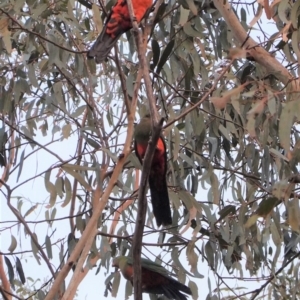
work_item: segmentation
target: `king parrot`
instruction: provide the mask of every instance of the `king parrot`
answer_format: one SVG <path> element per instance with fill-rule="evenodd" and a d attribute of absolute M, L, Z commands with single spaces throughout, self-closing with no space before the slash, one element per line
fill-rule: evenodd
<path fill-rule="evenodd" d="M 132 28 L 131 21 L 126 0 L 117 0 L 117 2 L 110 12 L 108 16 L 104 27 L 101 33 L 87 54 L 88 58 L 94 58 L 95 56 L 96 63 L 99 63 L 105 59 L 121 35 Z M 140 22 L 144 16 L 147 10 L 151 8 L 152 4 L 152 0 L 132 0 L 134 12 L 137 22 Z"/>
<path fill-rule="evenodd" d="M 156 294 L 163 294 L 169 299 L 182 300 L 186 300 L 187 296 L 181 293 L 192 295 L 191 289 L 185 285 L 172 278 L 170 273 L 162 266 L 147 259 L 141 257 L 142 277 L 142 288 L 143 292 L 147 293 Z M 113 259 L 113 266 L 119 268 L 121 272 L 125 279 L 130 280 L 133 284 L 133 261 L 131 257 L 120 256 Z"/>
<path fill-rule="evenodd" d="M 153 158 L 150 172 L 148 181 L 149 181 L 150 192 L 152 201 L 153 211 L 156 221 L 158 227 L 172 224 L 172 220 L 169 200 L 167 184 L 166 179 L 167 163 L 166 145 L 162 136 L 158 140 L 155 152 Z M 136 125 L 134 134 L 135 142 L 134 141 L 135 152 L 139 160 L 142 164 L 148 145 L 149 139 L 151 132 L 151 122 L 150 115 L 147 115 L 141 119 L 139 124 Z"/>

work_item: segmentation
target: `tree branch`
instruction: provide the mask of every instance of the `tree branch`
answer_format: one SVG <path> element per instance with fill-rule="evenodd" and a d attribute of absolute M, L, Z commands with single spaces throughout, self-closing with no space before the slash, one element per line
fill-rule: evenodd
<path fill-rule="evenodd" d="M 1 290 L 2 296 L 3 296 L 5 300 L 12 300 L 11 289 L 10 284 L 5 274 L 3 263 L 3 258 L 1 254 L 0 256 L 0 278 L 3 288 L 3 290 L 1 286 Z"/>
<path fill-rule="evenodd" d="M 7 12 L 1 8 L 0 7 L 0 12 L 1 12 L 7 16 L 12 22 L 16 23 L 19 27 L 14 27 L 10 29 L 19 29 L 28 33 L 34 35 L 47 42 L 54 45 L 59 48 L 66 51 L 77 54 L 83 54 L 87 52 L 88 51 L 76 51 L 65 47 L 50 40 L 46 38 L 42 35 L 33 31 L 30 30 L 21 25 L 20 23 Z"/>
<path fill-rule="evenodd" d="M 38 241 L 37 238 L 30 229 L 24 218 L 21 215 L 17 209 L 10 203 L 11 199 L 11 192 L 12 192 L 10 188 L 4 181 L 0 180 L 7 190 L 7 205 L 18 220 L 24 227 L 26 231 L 31 238 L 33 242 L 36 246 L 40 254 L 44 260 L 47 266 L 53 277 L 55 279 L 56 275 L 48 258 Z"/>
<path fill-rule="evenodd" d="M 110 194 L 122 171 L 127 158 L 131 151 L 131 146 L 134 128 L 134 118 L 136 110 L 137 100 L 137 94 L 140 84 L 142 72 L 139 70 L 134 89 L 134 95 L 131 104 L 131 109 L 127 113 L 128 123 L 126 139 L 123 150 L 123 154 L 120 156 L 115 168 L 103 195 L 101 196 L 102 187 L 98 186 L 93 194 L 93 202 L 95 206 L 93 210 L 93 214 L 84 231 L 80 239 L 67 262 L 59 273 L 54 283 L 45 300 L 52 300 L 55 296 L 60 287 L 61 282 L 66 278 L 73 264 L 78 258 L 80 255 L 75 271 L 68 287 L 62 299 L 64 300 L 73 299 L 81 279 L 81 271 L 88 252 L 97 233 L 97 223 L 100 216 L 108 201 Z"/>
<path fill-rule="evenodd" d="M 158 123 L 159 118 L 158 113 L 156 107 L 156 102 L 153 93 L 151 82 L 150 74 L 147 62 L 146 61 L 146 56 L 145 54 L 146 50 L 147 34 L 148 30 L 145 30 L 143 37 L 139 30 L 137 22 L 134 13 L 132 2 L 131 0 L 127 0 L 128 9 L 131 19 L 138 54 L 139 64 L 142 71 L 146 89 L 147 96 L 149 101 L 149 105 L 150 113 L 152 121 L 152 128 L 156 127 Z"/>
<path fill-rule="evenodd" d="M 77 266 L 69 285 L 62 299 L 66 300 L 69 299 L 73 299 L 78 285 L 80 281 L 82 267 L 86 257 L 85 255 L 89 250 L 96 234 L 97 234 L 97 223 L 100 216 L 108 201 L 111 192 L 122 170 L 128 156 L 131 152 L 131 145 L 133 133 L 133 117 L 128 117 L 127 137 L 124 145 L 123 154 L 119 159 L 106 189 L 101 198 L 101 188 L 99 185 L 94 192 L 93 195 L 95 205 L 92 216 L 86 227 L 85 231 L 83 232 L 82 236 L 71 254 L 67 262 L 58 274 L 45 300 L 53 300 L 59 289 L 61 284 L 68 274 L 73 264 L 78 258 L 80 256 Z M 136 109 L 132 109 L 134 115 Z M 79 254 L 83 252 L 81 256 Z"/>
<path fill-rule="evenodd" d="M 289 260 L 280 268 L 278 270 L 275 274 L 272 274 L 268 280 L 258 289 L 252 292 L 254 293 L 251 298 L 250 300 L 254 300 L 267 285 L 280 273 L 284 270 L 285 267 L 289 264 L 295 259 L 300 256 L 300 252 L 299 252 L 296 254 Z"/>
<path fill-rule="evenodd" d="M 255 60 L 257 62 L 266 68 L 267 71 L 275 76 L 282 82 L 286 84 L 290 83 L 294 78 L 283 65 L 279 62 L 269 53 L 265 49 L 260 46 L 250 37 L 242 26 L 236 15 L 227 0 L 213 0 L 213 3 L 224 19 L 226 23 L 233 33 L 238 42 L 242 45 L 244 45 L 244 47 Z"/>
<path fill-rule="evenodd" d="M 157 126 L 154 129 L 151 136 L 144 159 L 141 179 L 138 197 L 138 207 L 137 218 L 133 240 L 133 249 L 132 253 L 134 262 L 134 275 L 133 279 L 134 291 L 134 300 L 142 300 L 142 292 L 141 269 L 141 254 L 142 240 L 145 221 L 147 207 L 146 196 L 147 186 L 148 182 L 148 178 L 150 173 L 152 161 L 156 147 L 157 142 L 159 138 L 163 123 L 164 119 L 161 119 Z"/>
<path fill-rule="evenodd" d="M 217 85 L 220 80 L 225 74 L 228 71 L 232 64 L 232 60 L 222 71 L 220 74 L 215 80 L 211 87 L 204 95 L 200 100 L 190 107 L 188 108 L 182 113 L 177 117 L 168 122 L 164 127 L 165 128 L 169 127 L 171 125 L 182 118 L 188 114 L 193 110 L 200 107 L 199 106 L 199 105 L 208 99 L 208 98 L 215 89 Z"/>
<path fill-rule="evenodd" d="M 141 246 L 147 206 L 145 195 L 146 195 L 146 190 L 151 164 L 155 149 L 162 127 L 163 119 L 158 123 L 159 116 L 156 107 L 156 102 L 154 97 L 148 65 L 146 61 L 146 56 L 145 54 L 146 50 L 147 36 L 151 25 L 149 25 L 144 32 L 143 39 L 136 20 L 133 7 L 131 0 L 127 0 L 128 8 L 131 20 L 137 48 L 140 69 L 144 79 L 152 123 L 152 137 L 149 143 L 145 157 L 142 172 L 138 201 L 138 219 L 136 223 L 133 244 L 134 275 L 133 279 L 134 293 L 134 299 L 141 300 L 142 298 L 141 269 Z M 158 9 L 156 9 L 157 14 Z"/>

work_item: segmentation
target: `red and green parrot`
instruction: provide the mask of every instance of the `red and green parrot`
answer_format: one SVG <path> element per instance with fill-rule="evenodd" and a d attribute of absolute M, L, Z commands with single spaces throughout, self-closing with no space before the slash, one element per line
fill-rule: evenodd
<path fill-rule="evenodd" d="M 124 33 L 132 28 L 131 21 L 126 0 L 117 0 L 117 2 L 110 12 L 108 16 L 104 27 L 101 33 L 87 54 L 88 58 L 95 58 L 96 63 L 102 62 L 108 55 L 110 51 L 116 43 L 120 36 Z M 151 8 L 152 4 L 152 0 L 132 0 L 134 12 L 137 22 L 140 22 L 144 16 L 147 10 Z"/>
<path fill-rule="evenodd" d="M 152 163 L 148 181 L 149 181 L 150 192 L 152 201 L 153 211 L 156 221 L 158 228 L 162 225 L 166 226 L 172 224 L 172 219 L 166 178 L 167 166 L 167 162 L 166 145 L 162 136 L 158 140 Z M 142 164 L 147 149 L 152 127 L 151 126 L 151 120 L 149 115 L 147 115 L 141 119 L 139 123 L 135 128 L 134 137 L 135 141 L 134 142 L 135 152 L 139 160 Z"/>
<path fill-rule="evenodd" d="M 182 300 L 186 300 L 188 297 L 184 294 L 192 295 L 191 289 L 185 285 L 176 280 L 172 278 L 170 273 L 164 267 L 145 258 L 141 258 L 142 276 L 142 286 L 143 292 L 147 293 L 156 294 L 163 294 L 169 299 Z M 113 259 L 113 266 L 119 268 L 124 278 L 132 282 L 133 284 L 133 261 L 131 257 L 120 256 Z"/>

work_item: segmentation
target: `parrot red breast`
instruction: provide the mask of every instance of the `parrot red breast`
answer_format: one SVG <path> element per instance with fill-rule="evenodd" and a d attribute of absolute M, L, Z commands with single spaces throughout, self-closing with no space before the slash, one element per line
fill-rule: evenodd
<path fill-rule="evenodd" d="M 148 181 L 149 181 L 150 192 L 152 201 L 153 211 L 158 227 L 162 225 L 166 226 L 172 224 L 172 219 L 166 178 L 167 166 L 167 162 L 166 145 L 162 136 L 158 140 L 153 158 L 150 172 Z M 142 164 L 148 145 L 149 140 L 151 133 L 151 120 L 149 115 L 146 115 L 135 128 L 134 136 L 135 140 L 134 144 L 135 148 L 135 152 L 139 160 Z"/>
<path fill-rule="evenodd" d="M 142 276 L 142 288 L 143 292 L 147 293 L 156 294 L 163 294 L 169 299 L 182 300 L 186 300 L 187 296 L 184 294 L 193 295 L 190 288 L 171 277 L 171 275 L 164 267 L 145 258 L 141 258 Z M 120 256 L 113 259 L 113 266 L 119 268 L 124 278 L 132 282 L 133 284 L 133 261 L 131 257 Z"/>
<path fill-rule="evenodd" d="M 117 0 L 117 2 L 113 8 L 108 16 L 104 27 L 102 31 L 96 41 L 88 52 L 87 55 L 88 58 L 94 58 L 95 56 L 96 63 L 99 63 L 105 59 L 121 35 L 132 28 L 131 21 L 126 0 Z M 134 12 L 137 22 L 140 22 L 144 16 L 147 10 L 151 8 L 152 4 L 152 0 L 132 0 Z"/>

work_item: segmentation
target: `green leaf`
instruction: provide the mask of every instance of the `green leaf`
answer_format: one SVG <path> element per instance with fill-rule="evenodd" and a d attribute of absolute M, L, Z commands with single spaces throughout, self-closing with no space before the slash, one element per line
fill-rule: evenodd
<path fill-rule="evenodd" d="M 21 284 L 25 284 L 26 281 L 22 265 L 20 260 L 17 256 L 16 259 L 16 269 L 18 273 L 20 280 L 23 283 Z"/>
<path fill-rule="evenodd" d="M 0 35 L 4 43 L 4 45 L 8 54 L 11 54 L 12 50 L 11 35 L 11 33 L 8 28 L 9 24 L 9 18 L 1 15 L 0 24 Z"/>
<path fill-rule="evenodd" d="M 9 259 L 5 256 L 4 255 L 5 262 L 8 269 L 9 281 L 13 290 L 15 290 L 14 281 L 14 270 L 12 265 Z"/>
<path fill-rule="evenodd" d="M 197 268 L 198 260 L 199 257 L 198 256 L 195 252 L 195 241 L 190 241 L 187 246 L 186 253 L 187 258 L 188 262 L 191 267 L 190 271 L 198 278 L 204 278 L 204 276 L 198 272 Z"/>
<path fill-rule="evenodd" d="M 22 152 L 20 159 L 19 168 L 16 182 L 18 182 L 20 176 L 23 168 L 24 159 L 25 153 L 25 148 Z"/>
<path fill-rule="evenodd" d="M 81 232 L 82 233 L 85 228 L 86 224 L 85 220 L 83 219 L 82 215 L 78 215 L 78 214 L 77 212 L 76 221 L 77 222 L 75 222 L 77 230 Z"/>
<path fill-rule="evenodd" d="M 72 193 L 71 183 L 70 182 L 68 178 L 66 176 L 64 180 L 65 193 L 66 193 L 64 201 L 61 206 L 63 207 L 67 206 L 71 199 Z"/>
<path fill-rule="evenodd" d="M 150 69 L 153 71 L 157 64 L 159 60 L 160 54 L 160 48 L 158 42 L 154 39 L 153 38 L 151 43 L 152 45 L 153 61 L 151 65 L 150 64 Z"/>
<path fill-rule="evenodd" d="M 87 183 L 81 175 L 73 170 L 72 171 L 73 167 L 74 166 L 68 167 L 66 165 L 62 166 L 62 169 L 72 176 L 76 179 L 77 179 L 79 183 L 83 185 L 87 190 L 87 191 L 91 191 L 92 190 L 91 186 Z"/>
<path fill-rule="evenodd" d="M 173 143 L 174 143 L 173 145 L 173 149 L 172 153 L 173 157 L 173 160 L 176 161 L 178 157 L 180 145 L 180 134 L 178 129 L 175 125 L 175 127 L 173 127 L 174 136 Z"/>
<path fill-rule="evenodd" d="M 17 101 L 20 101 L 23 96 L 21 95 L 24 93 L 29 94 L 31 93 L 30 88 L 28 83 L 25 79 L 21 78 L 20 79 L 16 81 L 15 86 L 15 95 Z"/>
<path fill-rule="evenodd" d="M 134 74 L 130 73 L 128 77 L 127 75 L 126 84 L 126 86 L 127 92 L 130 97 L 133 97 L 133 90 L 135 78 Z"/>
<path fill-rule="evenodd" d="M 54 184 L 50 182 L 48 183 L 48 187 L 50 195 L 49 204 L 45 206 L 47 207 L 45 208 L 50 208 L 54 206 L 56 202 L 57 194 L 57 192 Z"/>
<path fill-rule="evenodd" d="M 64 181 L 62 177 L 57 177 L 55 183 L 55 188 L 57 193 L 60 198 L 64 197 L 63 196 L 63 193 Z"/>
<path fill-rule="evenodd" d="M 86 139 L 85 137 L 85 139 L 89 145 L 96 149 L 100 149 L 101 147 L 99 143 L 98 143 L 93 139 L 87 137 Z"/>
<path fill-rule="evenodd" d="M 192 22 L 187 22 L 183 27 L 184 32 L 189 36 L 192 37 L 202 37 L 202 35 L 199 31 L 195 30 L 191 23 Z"/>
<path fill-rule="evenodd" d="M 280 246 L 282 242 L 282 240 L 280 234 L 280 233 L 277 228 L 274 222 L 272 222 L 270 227 L 272 238 L 273 241 L 276 246 Z"/>
<path fill-rule="evenodd" d="M 186 0 L 187 4 L 188 4 L 189 8 L 194 15 L 195 16 L 197 16 L 198 12 L 197 8 L 194 2 L 194 0 Z"/>
<path fill-rule="evenodd" d="M 287 212 L 288 218 L 288 222 L 294 232 L 300 233 L 300 222 L 299 224 L 300 216 L 299 199 L 295 198 L 288 202 L 288 214 Z"/>
<path fill-rule="evenodd" d="M 276 197 L 268 197 L 270 198 L 263 199 L 260 203 L 257 210 L 256 209 L 256 214 L 260 216 L 265 218 L 269 214 L 273 211 L 273 208 L 281 201 Z"/>
<path fill-rule="evenodd" d="M 192 68 L 194 76 L 198 76 L 200 72 L 200 57 L 198 53 L 195 49 L 194 47 L 193 51 L 191 51 L 189 55 L 192 61 Z M 203 76 L 204 78 L 204 73 Z"/>
<path fill-rule="evenodd" d="M 256 222 L 259 217 L 257 214 L 255 214 L 251 216 L 247 221 L 244 226 L 246 227 L 244 228 L 249 228 L 256 223 Z"/>
<path fill-rule="evenodd" d="M 291 43 L 293 50 L 295 53 L 297 57 L 297 60 L 300 61 L 300 53 L 299 46 L 296 45 L 299 45 L 299 35 L 297 30 L 293 32 L 291 40 L 292 40 L 292 43 Z"/>
<path fill-rule="evenodd" d="M 101 32 L 103 27 L 102 22 L 101 15 L 100 17 L 100 12 L 98 7 L 94 2 L 92 5 L 93 19 L 96 25 L 97 31 L 100 33 Z"/>
<path fill-rule="evenodd" d="M 23 218 L 25 219 L 28 215 L 32 213 L 38 206 L 38 204 L 36 204 L 33 206 L 29 209 L 28 209 Z"/>
<path fill-rule="evenodd" d="M 50 220 L 53 221 L 55 217 L 57 211 L 58 210 L 54 207 L 51 212 Z"/>
<path fill-rule="evenodd" d="M 228 205 L 226 206 L 217 213 L 220 215 L 220 219 L 219 217 L 218 222 L 224 219 L 227 215 L 231 214 L 235 214 L 236 212 L 236 206 L 234 205 Z"/>
<path fill-rule="evenodd" d="M 8 251 L 12 252 L 11 253 L 16 249 L 17 245 L 17 241 L 15 237 L 13 236 L 15 235 L 11 235 L 11 243 L 8 249 Z"/>
<path fill-rule="evenodd" d="M 161 57 L 159 61 L 156 69 L 156 73 L 159 74 L 162 69 L 164 65 L 167 61 L 173 49 L 175 44 L 175 40 L 171 40 L 166 47 L 162 53 Z"/>
<path fill-rule="evenodd" d="M 35 19 L 36 19 L 40 18 L 42 13 L 48 10 L 49 10 L 49 8 L 47 4 L 45 3 L 41 3 L 38 5 L 34 7 L 36 8 L 32 8 L 31 13 L 31 17 Z"/>
<path fill-rule="evenodd" d="M 62 82 L 56 82 L 53 86 L 54 95 L 57 102 L 62 111 L 67 114 L 68 113 L 65 105 L 65 101 L 62 89 Z"/>
<path fill-rule="evenodd" d="M 182 7 L 184 6 L 180 6 L 180 15 L 179 24 L 180 26 L 184 26 L 188 19 L 188 17 L 190 12 L 191 11 L 184 8 Z"/>
<path fill-rule="evenodd" d="M 181 203 L 177 193 L 176 193 L 170 189 L 169 192 L 169 196 L 170 200 L 174 206 L 177 211 L 181 205 Z"/>
<path fill-rule="evenodd" d="M 256 118 L 255 114 L 249 114 L 247 118 L 247 123 L 246 128 L 249 134 L 252 138 L 255 138 L 256 136 Z"/>
<path fill-rule="evenodd" d="M 196 283 L 190 280 L 188 286 L 191 289 L 192 293 L 193 300 L 197 300 L 199 299 L 198 286 Z"/>
<path fill-rule="evenodd" d="M 185 269 L 184 268 L 181 263 L 179 259 L 178 247 L 174 247 L 172 251 L 171 256 L 176 267 L 181 269 Z"/>
<path fill-rule="evenodd" d="M 31 239 L 31 244 L 32 252 L 35 258 L 39 265 L 41 265 L 40 258 L 38 254 L 38 249 L 36 244 L 33 239 L 32 237 Z M 33 235 L 35 238 L 38 244 L 38 239 L 36 233 L 33 233 Z"/>
<path fill-rule="evenodd" d="M 214 251 L 211 245 L 211 242 L 209 241 L 208 240 L 205 244 L 205 251 L 208 261 L 209 265 L 213 268 L 215 267 L 215 264 Z"/>
<path fill-rule="evenodd" d="M 133 288 L 131 283 L 129 283 L 131 282 L 127 280 L 126 282 L 125 289 L 125 298 L 126 300 L 130 298 L 129 297 L 133 294 Z"/>
<path fill-rule="evenodd" d="M 50 180 L 51 170 L 49 170 L 45 172 L 44 181 L 44 182 L 47 192 L 50 192 L 50 187 L 51 189 L 50 184 L 51 183 Z"/>
<path fill-rule="evenodd" d="M 241 21 L 245 23 L 247 23 L 247 13 L 244 7 L 241 7 L 241 12 L 240 10 L 241 17 Z"/>
<path fill-rule="evenodd" d="M 208 137 L 207 139 L 211 145 L 211 150 L 210 157 L 212 160 L 215 155 L 218 149 L 218 142 L 217 138 L 213 137 Z"/>
<path fill-rule="evenodd" d="M 219 186 L 219 182 L 218 178 L 214 172 L 212 172 L 210 178 L 211 185 L 211 189 L 210 189 L 209 193 L 211 192 L 212 194 L 213 204 L 219 205 L 220 197 Z"/>
<path fill-rule="evenodd" d="M 121 275 L 120 277 L 120 272 L 115 272 L 114 278 L 113 279 L 112 288 L 111 297 L 116 297 L 117 295 L 120 283 Z"/>
<path fill-rule="evenodd" d="M 72 118 L 76 118 L 80 116 L 85 111 L 87 107 L 86 105 L 81 105 L 83 106 L 79 106 L 71 115 Z"/>
<path fill-rule="evenodd" d="M 62 128 L 62 135 L 64 139 L 68 139 L 70 137 L 71 131 L 72 128 L 70 123 L 65 124 Z"/>
<path fill-rule="evenodd" d="M 293 27 L 296 29 L 296 28 L 299 29 L 300 24 L 298 22 L 299 12 L 300 6 L 300 2 L 299 0 L 295 2 L 292 7 L 291 14 L 291 19 Z"/>
<path fill-rule="evenodd" d="M 51 259 L 53 258 L 52 251 L 52 246 L 50 238 L 48 235 L 46 235 L 45 240 L 46 249 L 48 258 Z"/>
<path fill-rule="evenodd" d="M 28 64 L 27 69 L 28 67 L 28 77 L 31 84 L 33 86 L 37 88 L 38 87 L 38 83 L 35 72 L 36 69 L 34 65 L 32 64 Z"/>
<path fill-rule="evenodd" d="M 278 15 L 280 19 L 283 23 L 289 23 L 289 18 L 286 17 L 290 16 L 291 9 L 290 5 L 289 0 L 281 0 L 278 6 Z"/>
<path fill-rule="evenodd" d="M 179 192 L 178 190 L 178 195 L 181 200 L 183 201 L 186 208 L 186 209 L 190 210 L 193 206 L 193 200 L 191 199 L 192 197 L 188 192 L 184 190 L 180 190 Z"/>

